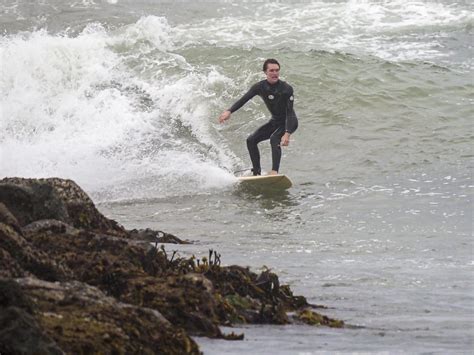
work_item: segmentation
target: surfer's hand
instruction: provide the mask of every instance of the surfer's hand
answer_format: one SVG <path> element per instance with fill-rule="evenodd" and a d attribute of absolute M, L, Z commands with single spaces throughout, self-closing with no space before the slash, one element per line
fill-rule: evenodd
<path fill-rule="evenodd" d="M 231 112 L 227 110 L 225 111 L 220 115 L 218 119 L 220 124 L 221 123 L 222 123 L 229 119 L 231 115 Z"/>
<path fill-rule="evenodd" d="M 290 133 L 288 132 L 284 132 L 286 133 L 282 136 L 280 144 L 282 146 L 288 146 L 290 141 Z"/>

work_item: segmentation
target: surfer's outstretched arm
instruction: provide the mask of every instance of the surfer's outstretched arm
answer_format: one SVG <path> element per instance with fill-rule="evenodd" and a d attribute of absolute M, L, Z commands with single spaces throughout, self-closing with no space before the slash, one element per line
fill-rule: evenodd
<path fill-rule="evenodd" d="M 220 115 L 218 119 L 221 124 L 230 118 L 231 114 L 239 109 L 246 103 L 251 99 L 258 94 L 259 86 L 259 82 L 251 87 L 249 91 L 245 94 L 227 110 L 225 111 Z"/>
<path fill-rule="evenodd" d="M 239 109 L 251 99 L 258 94 L 259 90 L 260 83 L 256 83 L 249 89 L 247 93 L 243 95 L 240 99 L 231 106 L 228 110 L 232 113 L 238 110 Z"/>

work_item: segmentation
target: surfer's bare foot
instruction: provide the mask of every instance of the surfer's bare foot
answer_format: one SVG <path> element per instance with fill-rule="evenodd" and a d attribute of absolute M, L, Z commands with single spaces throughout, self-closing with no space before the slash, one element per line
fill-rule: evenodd
<path fill-rule="evenodd" d="M 271 170 L 270 173 L 269 171 L 267 175 L 278 175 L 278 172 L 274 170 Z"/>

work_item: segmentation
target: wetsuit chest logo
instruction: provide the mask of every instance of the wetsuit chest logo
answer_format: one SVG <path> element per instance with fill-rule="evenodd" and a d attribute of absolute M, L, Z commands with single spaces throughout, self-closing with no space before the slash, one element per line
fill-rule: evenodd
<path fill-rule="evenodd" d="M 269 96 L 268 94 L 268 98 L 271 100 L 275 99 L 274 98 L 274 95 L 270 94 Z"/>

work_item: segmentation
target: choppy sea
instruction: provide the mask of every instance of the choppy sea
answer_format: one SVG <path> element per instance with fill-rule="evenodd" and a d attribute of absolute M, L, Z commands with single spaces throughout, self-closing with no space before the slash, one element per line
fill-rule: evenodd
<path fill-rule="evenodd" d="M 195 245 L 171 247 L 184 255 L 206 255 L 210 248 L 218 251 L 224 264 L 248 265 L 257 272 L 264 266 L 272 269 L 298 294 L 306 296 L 310 302 L 327 306 L 324 313 L 354 326 L 343 330 L 305 326 L 247 326 L 232 330 L 246 333 L 241 343 L 197 338 L 204 354 L 437 353 L 471 353 L 474 346 L 473 167 L 474 148 L 473 5 L 470 1 L 374 0 L 276 1 L 44 0 L 38 1 L 2 0 L 0 6 L 0 176 L 43 177 L 56 176 L 73 179 L 88 192 L 103 213 L 130 228 L 155 228 L 195 241 Z M 295 88 L 295 110 L 301 123 L 288 148 L 284 148 L 281 171 L 291 177 L 295 186 L 286 192 L 256 192 L 239 189 L 233 172 L 250 166 L 245 144 L 246 137 L 269 118 L 267 110 L 257 97 L 220 126 L 216 118 L 255 82 L 263 79 L 261 64 L 269 56 L 281 62 L 281 77 Z M 270 170 L 269 143 L 261 143 L 263 169 Z"/>

